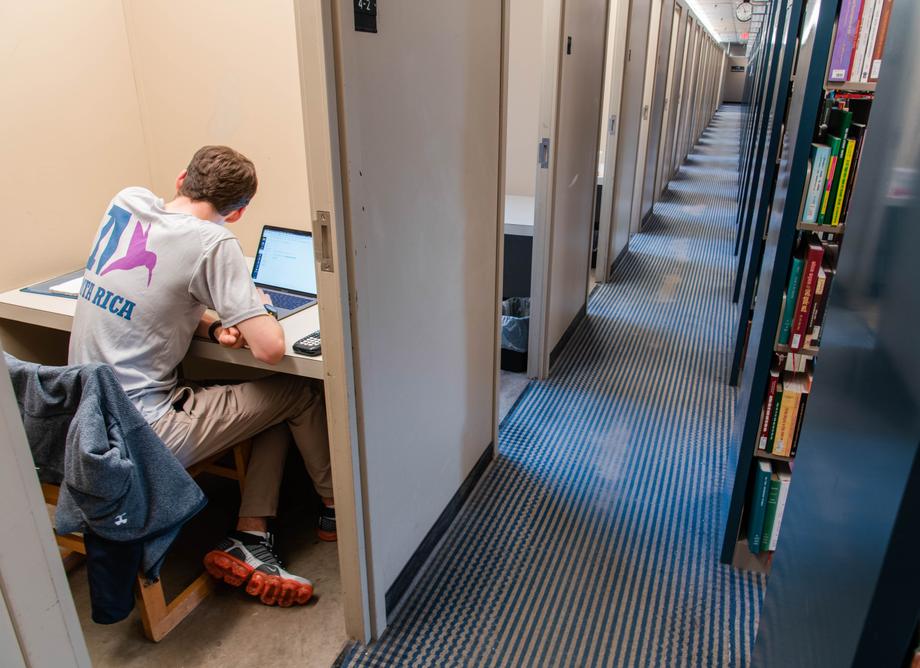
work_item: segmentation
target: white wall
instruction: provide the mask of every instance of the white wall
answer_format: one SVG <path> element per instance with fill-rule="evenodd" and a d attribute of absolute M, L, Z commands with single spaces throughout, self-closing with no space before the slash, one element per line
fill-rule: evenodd
<path fill-rule="evenodd" d="M 508 67 L 506 157 L 506 195 L 534 196 L 540 109 L 542 44 L 543 36 L 543 0 L 510 0 L 510 11 Z"/>
<path fill-rule="evenodd" d="M 460 3 L 380 3 L 377 35 L 354 31 L 352 1 L 338 0 L 342 116 L 347 220 L 359 413 L 372 579 L 378 631 L 384 626 L 383 603 L 385 594 L 488 445 L 492 437 L 494 361 L 496 342 L 497 273 L 502 6 L 492 0 L 470 0 Z"/>

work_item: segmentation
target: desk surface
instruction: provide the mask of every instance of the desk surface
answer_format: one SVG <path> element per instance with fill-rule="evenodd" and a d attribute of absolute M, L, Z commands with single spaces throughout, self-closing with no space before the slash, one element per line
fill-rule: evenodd
<path fill-rule="evenodd" d="M 319 379 L 323 378 L 323 357 L 307 357 L 293 351 L 292 344 L 301 337 L 319 329 L 318 307 L 314 305 L 280 321 L 285 333 L 286 345 L 286 354 L 280 363 L 273 366 L 262 363 L 255 359 L 248 350 L 225 348 L 213 342 L 196 338 L 190 346 L 189 355 L 199 358 L 223 362 L 232 364 Z M 62 331 L 70 332 L 77 301 L 64 297 L 27 293 L 17 289 L 0 294 L 0 318 L 16 321 Z"/>

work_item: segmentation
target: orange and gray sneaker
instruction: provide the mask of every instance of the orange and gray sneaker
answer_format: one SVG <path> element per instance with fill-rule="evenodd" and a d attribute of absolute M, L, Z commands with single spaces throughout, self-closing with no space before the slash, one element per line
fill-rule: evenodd
<path fill-rule="evenodd" d="M 319 539 L 328 542 L 333 542 L 337 541 L 337 534 L 335 508 L 323 505 L 318 522 L 317 535 Z"/>
<path fill-rule="evenodd" d="M 273 536 L 267 533 L 266 538 L 235 530 L 204 557 L 205 568 L 215 578 L 236 587 L 245 585 L 245 591 L 252 596 L 258 596 L 263 604 L 286 607 L 308 603 L 313 594 L 313 584 L 308 580 L 285 571 L 273 548 Z"/>

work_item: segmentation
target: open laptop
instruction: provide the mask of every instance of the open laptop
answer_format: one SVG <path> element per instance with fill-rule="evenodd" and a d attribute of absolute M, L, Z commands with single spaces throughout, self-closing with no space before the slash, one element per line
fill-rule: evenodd
<path fill-rule="evenodd" d="M 300 311 L 316 303 L 317 286 L 315 271 L 313 238 L 311 232 L 302 231 L 264 225 L 252 271 L 252 278 L 256 286 L 262 289 L 271 299 L 278 316 L 278 320 Z"/>

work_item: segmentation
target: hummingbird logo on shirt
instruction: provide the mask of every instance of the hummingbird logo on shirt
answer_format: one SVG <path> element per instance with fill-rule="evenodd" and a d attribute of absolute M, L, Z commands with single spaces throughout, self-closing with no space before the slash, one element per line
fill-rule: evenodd
<path fill-rule="evenodd" d="M 94 271 L 101 276 L 116 270 L 129 270 L 144 266 L 148 270 L 147 287 L 152 279 L 152 274 L 157 262 L 157 255 L 147 248 L 150 226 L 144 229 L 140 222 L 136 222 L 126 251 L 123 257 L 111 260 L 131 219 L 131 213 L 114 204 L 108 213 L 109 218 L 102 229 L 85 268 Z M 97 262 L 97 255 L 104 239 L 108 239 Z"/>

